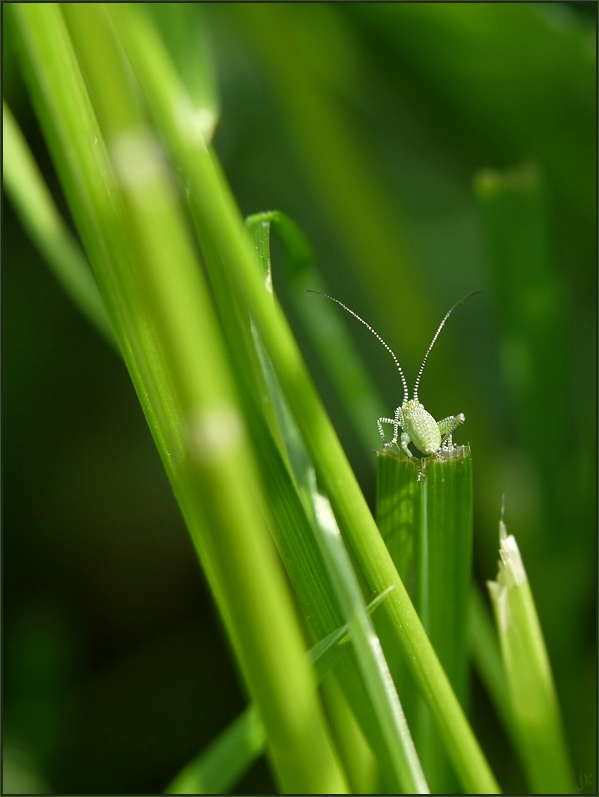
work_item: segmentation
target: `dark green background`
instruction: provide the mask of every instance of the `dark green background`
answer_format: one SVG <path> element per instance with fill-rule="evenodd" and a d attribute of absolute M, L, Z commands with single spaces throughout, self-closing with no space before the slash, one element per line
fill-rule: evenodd
<path fill-rule="evenodd" d="M 301 225 L 310 240 L 331 292 L 372 322 L 397 352 L 411 382 L 437 323 L 454 300 L 476 287 L 485 292 L 458 312 L 429 360 L 420 397 L 437 418 L 463 410 L 469 420 L 457 438 L 472 443 L 475 472 L 475 568 L 481 583 L 496 575 L 497 525 L 502 494 L 506 494 L 506 522 L 520 543 L 554 666 L 576 772 L 595 773 L 595 191 L 595 4 L 357 4 L 342 5 L 206 6 L 194 9 L 209 32 L 221 93 L 222 115 L 214 143 L 244 215 L 279 208 Z M 228 647 L 124 366 L 79 315 L 54 280 L 4 202 L 4 678 L 6 763 L 22 777 L 37 777 L 56 793 L 159 792 L 184 763 L 215 736 L 245 704 Z M 487 214 L 477 203 L 472 181 L 483 170 L 527 172 L 537 170 L 542 244 L 535 272 L 518 244 L 529 205 L 494 206 Z M 68 215 L 15 63 L 9 18 L 5 27 L 5 97 L 18 119 L 64 214 Z M 297 334 L 369 500 L 374 498 L 374 455 L 364 452 L 302 328 Z M 474 724 L 502 786 L 524 790 L 490 707 L 474 681 Z M 387 354 L 360 328 L 349 327 L 392 411 L 401 398 L 399 381 Z M 526 308 L 535 284 L 557 297 L 546 335 Z M 268 791 L 274 787 L 262 762 L 238 786 L 243 791 Z M 275 258 L 275 282 L 294 320 L 292 297 Z"/>

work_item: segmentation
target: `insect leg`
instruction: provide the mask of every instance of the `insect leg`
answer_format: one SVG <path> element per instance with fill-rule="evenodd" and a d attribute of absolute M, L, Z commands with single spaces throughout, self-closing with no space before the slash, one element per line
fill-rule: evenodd
<path fill-rule="evenodd" d="M 408 433 L 404 431 L 401 435 L 400 442 L 400 446 L 404 454 L 413 459 L 414 457 L 408 446 L 410 442 L 410 437 Z"/>
<path fill-rule="evenodd" d="M 378 429 L 385 448 L 391 447 L 393 445 L 397 444 L 398 434 L 398 430 L 401 424 L 400 414 L 402 409 L 398 407 L 395 412 L 395 416 L 393 419 L 387 418 L 378 418 L 377 423 Z M 391 441 L 387 443 L 382 424 L 387 423 L 394 425 L 394 433 Z"/>
<path fill-rule="evenodd" d="M 450 416 L 438 422 L 438 427 L 442 437 L 442 447 L 451 447 L 452 443 L 452 432 L 465 422 L 465 417 L 463 413 L 460 413 L 455 416 Z"/>

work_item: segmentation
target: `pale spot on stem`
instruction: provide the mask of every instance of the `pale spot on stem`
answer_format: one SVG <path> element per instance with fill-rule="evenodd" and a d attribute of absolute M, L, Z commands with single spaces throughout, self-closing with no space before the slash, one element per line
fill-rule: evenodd
<path fill-rule="evenodd" d="M 245 435 L 245 430 L 242 418 L 236 409 L 231 406 L 222 406 L 197 412 L 189 422 L 189 439 L 192 458 L 202 464 L 210 464 L 229 454 L 242 443 Z"/>

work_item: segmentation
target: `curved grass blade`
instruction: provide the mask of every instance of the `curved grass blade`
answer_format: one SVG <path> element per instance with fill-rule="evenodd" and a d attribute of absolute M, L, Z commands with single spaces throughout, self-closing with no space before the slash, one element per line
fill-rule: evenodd
<path fill-rule="evenodd" d="M 6 102 L 3 102 L 3 168 L 4 186 L 23 225 L 50 266 L 54 274 L 75 304 L 106 340 L 118 350 L 110 322 L 95 280 L 82 250 L 62 220 L 54 202 L 24 137 Z"/>
<path fill-rule="evenodd" d="M 323 357 L 325 366 L 341 397 L 343 405 L 366 452 L 370 455 L 380 442 L 372 419 L 382 417 L 384 405 L 372 383 L 368 373 L 339 314 L 331 303 L 321 302 L 315 308 L 314 299 L 307 291 L 314 290 L 327 294 L 329 290 L 315 267 L 313 251 L 306 237 L 297 224 L 281 211 L 270 211 L 251 216 L 245 220 L 255 248 L 270 264 L 270 234 L 274 231 L 284 244 L 286 257 L 281 268 L 282 277 L 288 282 L 295 307 L 318 353 Z"/>

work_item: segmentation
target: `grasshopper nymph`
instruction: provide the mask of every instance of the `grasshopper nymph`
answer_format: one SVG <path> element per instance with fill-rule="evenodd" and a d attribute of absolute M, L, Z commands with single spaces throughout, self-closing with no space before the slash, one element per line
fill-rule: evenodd
<path fill-rule="evenodd" d="M 406 379 L 397 357 L 390 347 L 372 327 L 359 316 L 340 301 L 319 291 L 309 291 L 318 294 L 335 302 L 362 323 L 379 341 L 391 355 L 399 372 L 404 390 L 404 396 L 402 404 L 396 408 L 393 418 L 382 417 L 376 422 L 385 450 L 397 444 L 408 457 L 414 458 L 408 446 L 411 442 L 425 456 L 439 455 L 441 451 L 452 447 L 452 434 L 458 426 L 466 421 L 463 413 L 449 416 L 437 422 L 419 401 L 418 394 L 419 383 L 428 357 L 442 329 L 452 312 L 461 304 L 480 291 L 472 291 L 453 305 L 443 318 L 422 361 L 413 390 L 413 398 L 409 399 L 409 392 Z M 395 429 L 391 441 L 386 440 L 383 424 L 392 424 Z"/>

